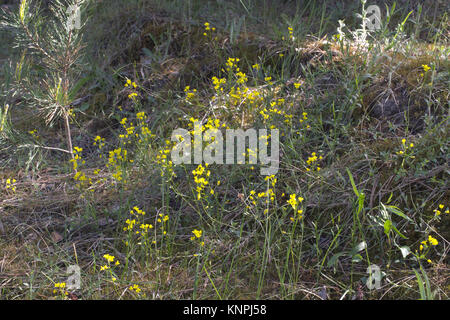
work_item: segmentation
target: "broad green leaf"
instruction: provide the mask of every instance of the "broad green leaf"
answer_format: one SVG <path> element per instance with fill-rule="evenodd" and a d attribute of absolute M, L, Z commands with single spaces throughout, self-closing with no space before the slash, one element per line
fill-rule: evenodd
<path fill-rule="evenodd" d="M 335 265 L 339 258 L 340 257 L 347 254 L 346 252 L 340 252 L 332 256 L 329 260 L 327 264 L 327 267 L 330 267 Z"/>
<path fill-rule="evenodd" d="M 392 221 L 388 219 L 387 219 L 384 224 L 384 231 L 387 236 L 389 236 L 389 233 L 392 228 Z"/>
<path fill-rule="evenodd" d="M 417 278 L 420 293 L 421 299 L 419 300 L 426 300 L 426 296 L 425 289 L 422 278 L 421 277 L 419 273 L 414 269 L 413 270 Z"/>
<path fill-rule="evenodd" d="M 347 167 L 346 169 L 347 173 L 348 173 L 351 184 L 354 192 L 359 199 L 360 195 L 360 194 L 357 188 L 352 175 L 349 169 Z"/>
<path fill-rule="evenodd" d="M 411 222 L 415 222 L 405 214 L 398 208 L 394 206 L 386 206 L 387 210 L 407 220 Z"/>

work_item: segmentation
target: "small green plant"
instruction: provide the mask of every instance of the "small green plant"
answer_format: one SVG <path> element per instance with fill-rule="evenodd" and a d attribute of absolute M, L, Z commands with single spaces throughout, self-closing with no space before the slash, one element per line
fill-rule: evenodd
<path fill-rule="evenodd" d="M 67 144 L 67 150 L 63 150 L 73 157 L 70 118 L 73 114 L 73 108 L 72 104 L 83 85 L 85 80 L 81 79 L 82 66 L 81 61 L 83 54 L 82 26 L 73 26 L 71 22 L 74 17 L 70 8 L 81 8 L 86 4 L 86 0 L 56 0 L 50 6 L 50 14 L 39 8 L 39 4 L 35 1 L 29 0 L 22 0 L 18 12 L 2 11 L 0 27 L 15 34 L 15 47 L 22 52 L 22 58 L 18 61 L 14 76 L 14 82 L 11 86 L 11 95 L 21 97 L 24 105 L 38 111 L 38 116 L 43 116 L 47 125 L 51 125 L 57 119 L 63 119 Z"/>
<path fill-rule="evenodd" d="M 420 273 L 415 269 L 414 268 L 414 272 L 416 276 L 419 288 L 420 296 L 420 300 L 434 300 L 435 295 L 431 288 L 429 279 L 424 269 L 420 265 Z"/>

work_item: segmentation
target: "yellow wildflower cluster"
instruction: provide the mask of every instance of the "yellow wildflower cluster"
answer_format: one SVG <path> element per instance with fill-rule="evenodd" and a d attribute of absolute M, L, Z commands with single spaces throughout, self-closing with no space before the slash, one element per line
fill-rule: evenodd
<path fill-rule="evenodd" d="M 16 179 L 13 178 L 13 179 L 8 178 L 6 181 L 6 189 L 12 190 L 14 193 L 16 190 L 16 185 L 15 187 Z"/>
<path fill-rule="evenodd" d="M 118 135 L 121 140 L 121 142 L 123 145 L 127 144 L 131 144 L 131 139 L 136 137 L 137 138 L 139 137 L 138 133 L 135 132 L 136 127 L 134 126 L 133 122 L 131 122 L 127 125 L 128 120 L 127 118 L 123 118 L 120 122 L 123 128 L 126 132 L 126 133 Z"/>
<path fill-rule="evenodd" d="M 321 156 L 317 156 L 316 152 L 313 152 L 310 157 L 309 156 L 306 162 L 309 167 L 305 170 L 310 171 L 320 171 L 321 169 L 318 165 L 318 161 L 323 159 L 323 157 Z"/>
<path fill-rule="evenodd" d="M 301 123 L 302 123 L 308 119 L 307 116 L 308 115 L 307 112 L 303 112 L 302 114 L 302 118 L 298 121 Z"/>
<path fill-rule="evenodd" d="M 72 119 L 76 117 L 75 116 L 74 109 L 73 108 L 69 108 L 67 112 L 68 115 L 71 120 L 72 123 Z"/>
<path fill-rule="evenodd" d="M 190 86 L 186 86 L 184 90 L 184 91 L 186 94 L 185 101 L 188 102 L 193 102 L 195 98 L 197 93 L 197 89 L 191 89 Z"/>
<path fill-rule="evenodd" d="M 134 159 L 129 159 L 129 155 L 126 146 L 137 141 L 137 143 L 148 143 L 150 138 L 156 137 L 155 136 L 148 127 L 146 123 L 147 117 L 144 111 L 136 113 L 137 125 L 130 121 L 125 117 L 120 120 L 120 124 L 125 132 L 119 135 L 121 146 L 109 152 L 108 160 L 105 166 L 112 171 L 112 177 L 118 182 L 127 182 L 124 178 L 125 169 L 127 163 L 133 163 Z M 93 144 L 99 147 L 100 151 L 105 145 L 105 139 L 97 135 Z M 93 174 L 98 174 L 100 170 L 96 169 Z M 75 162 L 74 167 L 76 168 L 79 162 Z M 129 83 L 129 85 L 134 87 L 133 83 Z M 78 161 L 79 156 L 74 160 Z M 99 158 L 103 158 L 101 154 Z"/>
<path fill-rule="evenodd" d="M 148 233 L 149 230 L 153 228 L 153 225 L 151 224 L 141 224 L 140 227 L 141 231 L 139 231 L 143 234 L 144 234 Z"/>
<path fill-rule="evenodd" d="M 125 82 L 124 87 L 128 87 L 132 88 L 133 91 L 128 94 L 128 98 L 132 99 L 134 102 L 138 95 L 136 91 L 133 90 L 137 89 L 137 84 L 129 79 L 127 79 L 126 84 Z"/>
<path fill-rule="evenodd" d="M 415 147 L 413 143 L 409 143 L 409 145 L 407 145 L 406 141 L 407 140 L 403 138 L 402 141 L 402 150 L 401 150 L 395 153 L 398 155 L 402 155 L 400 156 L 407 154 L 408 149 Z M 411 156 L 411 158 L 414 158 L 414 156 Z"/>
<path fill-rule="evenodd" d="M 239 58 L 230 58 L 232 57 L 228 58 L 226 64 L 226 71 L 229 72 L 235 72 L 233 71 L 239 72 L 240 70 L 240 69 L 237 64 L 240 60 Z M 224 71 L 223 68 L 222 70 Z"/>
<path fill-rule="evenodd" d="M 133 100 L 135 100 L 138 95 L 136 92 L 133 92 L 129 94 L 128 97 L 129 98 Z"/>
<path fill-rule="evenodd" d="M 432 68 L 426 64 L 422 64 L 423 71 L 426 73 L 427 72 Z M 421 73 L 420 76 L 423 77 L 424 77 L 424 73 Z"/>
<path fill-rule="evenodd" d="M 137 88 L 137 84 L 134 82 L 133 82 L 129 79 L 127 79 L 126 84 L 125 82 L 124 87 L 132 87 L 136 89 Z"/>
<path fill-rule="evenodd" d="M 94 140 L 93 146 L 98 146 L 98 147 L 100 151 L 105 145 L 105 138 L 99 137 L 101 136 L 96 136 Z"/>
<path fill-rule="evenodd" d="M 299 119 L 299 123 L 306 126 L 303 126 L 305 127 L 300 128 L 299 132 L 298 130 L 297 133 L 297 134 L 301 134 L 300 133 L 300 130 L 304 129 L 309 129 L 311 128 L 309 124 L 307 123 L 308 117 L 308 116 L 307 112 L 303 112 L 302 115 L 303 116 Z M 306 122 L 306 125 L 305 124 Z"/>
<path fill-rule="evenodd" d="M 92 180 L 91 178 L 86 176 L 86 174 L 82 171 L 78 171 L 79 164 L 85 164 L 85 161 L 81 158 L 81 153 L 84 149 L 75 146 L 73 151 L 74 157 L 70 161 L 73 165 L 73 170 L 76 172 L 74 176 L 74 180 L 78 182 L 76 186 L 81 189 L 86 187 L 90 185 L 92 185 Z"/>
<path fill-rule="evenodd" d="M 291 221 L 295 221 L 297 218 L 300 219 L 302 218 L 303 213 L 303 209 L 299 208 L 299 205 L 303 202 L 304 198 L 300 197 L 296 197 L 298 196 L 295 194 L 291 194 L 289 200 L 287 200 L 287 201 L 293 209 L 296 214 L 296 218 L 290 217 Z"/>
<path fill-rule="evenodd" d="M 59 293 L 65 296 L 69 295 L 67 294 L 69 293 L 65 291 L 66 285 L 67 284 L 63 282 L 61 283 L 55 283 L 54 286 L 55 289 L 53 291 L 54 294 Z"/>
<path fill-rule="evenodd" d="M 120 123 L 125 131 L 125 133 L 119 135 L 122 144 L 124 145 L 132 143 L 133 139 L 136 139 L 138 143 L 149 142 L 149 138 L 154 138 L 155 136 L 147 126 L 146 122 L 148 118 L 145 112 L 139 112 L 136 114 L 137 124 L 137 128 L 132 121 L 130 123 L 126 117 L 121 120 Z M 130 162 L 134 162 L 131 159 Z"/>
<path fill-rule="evenodd" d="M 115 150 L 109 152 L 109 161 L 108 159 L 109 165 L 117 165 L 118 161 L 126 161 L 127 159 L 127 151 L 128 150 L 120 148 L 113 149 Z"/>
<path fill-rule="evenodd" d="M 210 23 L 209 22 L 205 22 L 204 25 L 205 33 L 204 31 L 203 36 L 205 36 L 205 37 L 212 34 L 212 32 L 216 31 L 216 28 L 215 27 L 211 27 Z"/>
<path fill-rule="evenodd" d="M 289 38 L 291 41 L 295 40 L 295 37 L 293 35 L 293 29 L 292 27 L 288 27 L 289 37 Z"/>
<path fill-rule="evenodd" d="M 222 125 L 219 119 L 214 119 L 208 118 L 206 124 L 202 125 L 201 128 L 202 132 L 204 132 L 203 137 L 203 141 L 206 145 L 210 140 L 211 142 L 205 147 L 204 151 L 211 150 L 215 148 L 220 148 L 221 146 L 219 144 L 219 140 L 215 140 L 217 132 L 218 133 L 220 129 L 221 128 L 225 128 L 227 124 L 223 123 Z M 195 131 L 196 127 L 191 132 L 192 135 L 195 135 Z M 199 143 L 194 139 L 194 144 L 196 145 Z M 200 130 L 200 128 L 196 129 Z"/>
<path fill-rule="evenodd" d="M 108 254 L 106 254 L 103 256 L 108 262 L 109 263 L 110 263 L 114 261 L 115 257 Z"/>
<path fill-rule="evenodd" d="M 92 185 L 92 180 L 89 176 L 88 178 L 85 173 L 81 171 L 78 171 L 74 176 L 74 180 L 79 182 L 77 185 L 77 187 L 81 189 L 86 187 L 90 185 Z"/>
<path fill-rule="evenodd" d="M 220 78 L 220 79 L 214 76 L 213 78 L 212 76 L 213 87 L 214 85 L 214 90 L 218 93 L 223 93 L 224 89 L 223 87 L 226 83 L 226 78 Z"/>
<path fill-rule="evenodd" d="M 85 162 L 81 157 L 81 153 L 83 150 L 83 149 L 78 147 L 74 147 L 73 152 L 73 159 L 70 160 L 71 163 L 72 161 L 73 166 L 73 170 L 76 171 L 79 165 L 79 161 L 82 163 L 80 164 L 85 164 Z"/>
<path fill-rule="evenodd" d="M 147 213 L 143 210 L 139 209 L 139 207 L 135 206 L 131 209 L 133 210 L 130 210 L 130 214 L 135 215 L 142 215 L 142 216 L 146 214 Z"/>
<path fill-rule="evenodd" d="M 230 91 L 229 94 L 229 99 L 231 106 L 237 106 L 241 105 L 246 102 L 247 92 L 250 90 L 246 87 L 237 87 L 233 86 Z"/>
<path fill-rule="evenodd" d="M 267 187 L 266 191 L 258 192 L 257 194 L 255 190 L 250 190 L 250 194 L 248 198 L 249 198 L 251 204 L 256 207 L 260 202 L 265 208 L 263 212 L 265 214 L 269 213 L 268 212 L 268 206 L 275 201 L 276 196 L 274 190 L 275 186 L 277 182 L 277 177 L 276 179 L 275 175 L 265 176 L 264 180 L 267 181 Z M 251 206 L 247 206 L 248 210 Z"/>
<path fill-rule="evenodd" d="M 158 223 L 162 223 L 161 224 L 160 228 L 163 236 L 166 235 L 167 231 L 167 223 L 169 220 L 169 216 L 162 213 L 161 213 L 157 216 L 159 216 L 157 220 Z"/>
<path fill-rule="evenodd" d="M 123 229 L 124 231 L 128 231 L 133 230 L 134 226 L 135 224 L 136 226 L 136 218 L 139 219 L 139 217 L 142 217 L 147 214 L 146 213 L 145 211 L 136 206 L 134 206 L 130 211 L 131 216 L 136 217 L 133 219 L 127 219 L 126 221 L 126 225 Z M 144 228 L 146 227 L 140 229 L 148 229 L 152 227 Z M 139 232 L 140 231 L 135 232 L 138 234 Z"/>
<path fill-rule="evenodd" d="M 279 98 L 274 101 L 270 101 L 270 107 L 266 107 L 259 112 L 260 114 L 263 118 L 263 122 L 265 123 L 270 120 L 276 120 L 276 116 L 277 117 L 281 116 L 283 120 L 286 124 L 292 124 L 292 121 L 293 115 L 289 114 L 284 110 L 283 111 L 283 107 L 286 103 L 285 99 L 283 98 Z M 274 125 L 271 129 L 275 128 Z"/>
<path fill-rule="evenodd" d="M 133 228 L 136 223 L 136 219 L 127 219 L 126 222 L 126 227 L 123 228 L 124 231 L 128 231 L 133 230 Z"/>
<path fill-rule="evenodd" d="M 213 87 L 216 94 L 212 99 L 216 105 L 224 106 L 224 109 L 229 110 L 238 110 L 244 112 L 243 118 L 253 118 L 255 113 L 255 108 L 257 113 L 260 105 L 264 102 L 264 90 L 261 88 L 249 88 L 248 83 L 249 79 L 248 75 L 239 68 L 240 59 L 231 57 L 227 59 L 224 67 L 220 70 L 227 75 L 223 78 L 215 76 L 211 78 Z M 261 68 L 258 64 L 253 65 L 253 69 L 258 70 Z"/>
<path fill-rule="evenodd" d="M 426 256 L 432 246 L 437 246 L 439 242 L 438 241 L 438 240 L 429 235 L 427 240 L 421 241 L 421 243 L 419 247 L 420 253 L 419 257 L 417 258 L 426 259 Z M 433 262 L 429 259 L 426 260 L 430 263 L 432 263 Z M 417 255 L 417 249 L 416 251 L 416 257 Z"/>
<path fill-rule="evenodd" d="M 132 217 L 132 219 L 127 219 L 125 222 L 126 226 L 122 229 L 125 231 L 133 231 L 135 226 L 139 226 L 139 228 L 135 231 L 133 233 L 141 236 L 144 241 L 147 241 L 147 235 L 149 230 L 154 228 L 152 224 L 145 223 L 144 218 L 146 214 L 146 212 L 135 205 L 130 211 L 130 213 Z M 168 221 L 168 215 L 167 218 L 162 217 L 164 221 Z M 158 218 L 158 222 L 161 222 L 161 219 Z M 138 243 L 142 245 L 142 242 Z"/>
<path fill-rule="evenodd" d="M 438 208 L 433 210 L 433 212 L 434 212 L 436 216 L 438 216 L 442 213 L 441 210 L 442 210 L 446 207 L 442 204 L 439 204 Z M 450 211 L 448 207 L 447 208 L 445 211 L 446 214 L 450 214 Z"/>
<path fill-rule="evenodd" d="M 200 246 L 204 246 L 205 243 L 204 242 L 202 239 L 203 234 L 202 230 L 199 230 L 195 229 L 191 232 L 194 234 L 190 238 L 191 241 L 197 240 Z"/>
<path fill-rule="evenodd" d="M 127 160 L 127 155 L 128 153 L 126 149 L 123 149 L 120 147 L 109 152 L 108 162 L 105 167 L 112 168 L 113 173 L 112 175 L 115 180 L 119 182 L 121 181 L 125 182 L 125 184 L 127 180 L 123 181 L 123 170 L 122 166 Z"/>
<path fill-rule="evenodd" d="M 30 131 L 29 132 L 29 133 L 33 138 L 37 140 L 38 138 L 39 140 L 39 136 L 37 134 L 37 130 L 35 129 Z"/>
<path fill-rule="evenodd" d="M 272 85 L 273 84 L 272 79 L 272 77 L 268 76 L 267 75 L 264 79 L 264 81 L 265 81 L 270 85 Z"/>
<path fill-rule="evenodd" d="M 145 112 L 140 112 L 136 114 L 136 116 L 140 130 L 140 134 L 136 133 L 136 137 L 139 138 L 138 143 L 148 142 L 149 137 L 150 138 L 154 138 L 155 136 L 148 127 L 146 122 L 148 118 L 148 117 Z"/>
<path fill-rule="evenodd" d="M 108 270 L 111 269 L 111 264 L 115 261 L 114 265 L 116 266 L 121 264 L 120 263 L 119 260 L 114 260 L 117 259 L 113 256 L 108 254 L 106 254 L 102 257 L 106 260 L 107 264 L 100 267 L 100 271 Z M 115 281 L 115 279 L 113 276 L 113 281 Z"/>
<path fill-rule="evenodd" d="M 167 140 L 165 142 L 165 146 L 159 150 L 158 149 L 158 153 L 156 156 L 156 162 L 160 165 L 161 177 L 167 176 L 165 178 L 169 179 L 176 176 L 174 171 L 173 168 L 173 163 L 170 159 L 169 161 L 169 156 L 168 156 L 172 150 L 173 146 L 171 141 Z"/>
<path fill-rule="evenodd" d="M 136 284 L 133 285 L 128 288 L 130 291 L 133 291 L 137 293 L 140 293 L 141 291 L 140 287 Z"/>
<path fill-rule="evenodd" d="M 204 190 L 209 183 L 208 180 L 211 171 L 207 170 L 208 166 L 207 162 L 203 167 L 200 163 L 197 168 L 194 170 L 192 172 L 196 186 L 197 200 L 201 199 L 204 193 Z"/>

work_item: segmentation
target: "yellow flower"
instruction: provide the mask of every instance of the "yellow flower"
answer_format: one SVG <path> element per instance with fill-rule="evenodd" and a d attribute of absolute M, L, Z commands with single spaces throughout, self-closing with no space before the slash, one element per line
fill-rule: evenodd
<path fill-rule="evenodd" d="M 15 181 L 17 180 L 13 179 L 12 180 L 8 178 L 6 181 L 6 189 L 10 189 L 14 192 L 16 191 L 16 187 L 13 185 L 17 182 Z"/>
<path fill-rule="evenodd" d="M 115 257 L 108 254 L 106 254 L 103 256 L 109 263 L 114 261 Z"/>
<path fill-rule="evenodd" d="M 134 285 L 129 287 L 129 290 L 134 291 L 137 293 L 139 293 L 141 290 L 137 284 Z"/>
<path fill-rule="evenodd" d="M 429 241 L 431 245 L 435 246 L 438 245 L 438 240 L 434 238 L 430 235 L 428 238 L 428 242 Z"/>
<path fill-rule="evenodd" d="M 423 64 L 422 63 L 422 67 L 425 72 L 426 72 L 428 71 L 432 68 L 428 66 L 429 65 Z"/>
<path fill-rule="evenodd" d="M 290 198 L 287 202 L 291 205 L 294 210 L 296 210 L 297 206 L 298 202 L 297 204 L 296 194 L 292 194 L 291 193 Z"/>
<path fill-rule="evenodd" d="M 202 235 L 202 231 L 200 230 L 194 229 L 192 232 L 196 238 L 200 238 Z"/>

